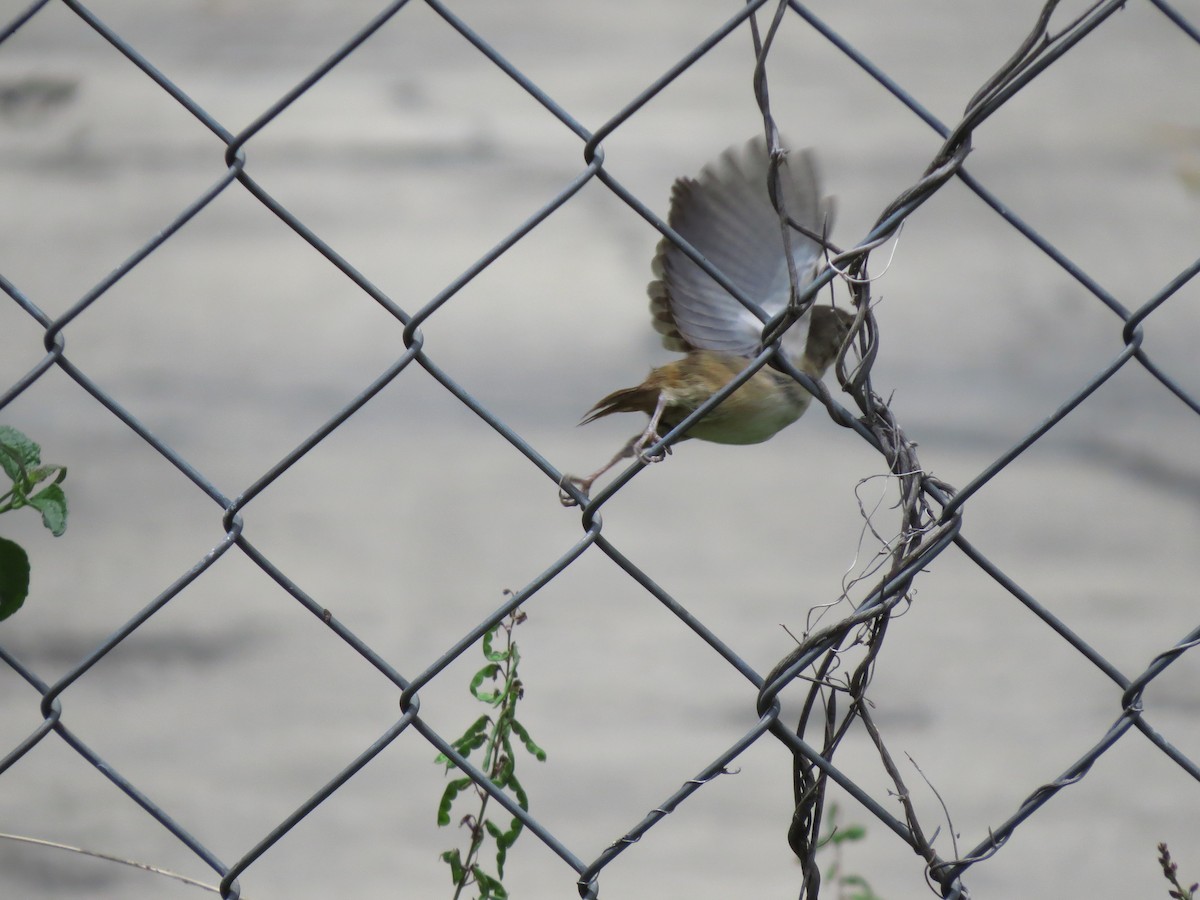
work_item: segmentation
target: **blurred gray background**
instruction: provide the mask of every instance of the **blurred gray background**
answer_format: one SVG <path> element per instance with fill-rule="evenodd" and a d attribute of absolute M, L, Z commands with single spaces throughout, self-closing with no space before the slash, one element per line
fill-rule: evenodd
<path fill-rule="evenodd" d="M 67 356 L 230 497 L 243 491 L 404 352 L 398 323 L 236 184 L 66 328 Z M 414 2 L 246 146 L 247 172 L 405 310 L 417 310 L 582 171 L 580 141 L 426 6 Z M 235 549 L 62 695 L 63 722 L 226 862 L 233 863 L 399 717 L 394 688 Z M 246 537 L 409 678 L 579 539 L 579 512 L 561 509 L 554 484 L 415 364 L 245 509 Z M 1136 365 L 1131 364 L 967 504 L 965 533 L 986 554 L 1131 678 L 1195 626 L 1200 420 Z M 876 288 L 882 347 L 874 376 L 930 471 L 961 487 L 1121 352 L 1120 320 L 958 183 L 950 184 L 910 219 Z M 1147 3 L 1132 3 L 994 115 L 978 132 L 968 170 L 1131 309 L 1194 261 L 1200 242 L 1199 48 Z M 739 737 L 754 721 L 754 689 L 595 548 L 526 604 L 521 717 L 550 760 L 517 764 L 535 816 L 582 858 L 592 859 Z M 0 48 L 0 272 L 52 317 L 62 313 L 221 176 L 223 145 L 65 6 L 51 3 Z M 768 444 L 745 448 L 689 443 L 633 480 L 604 510 L 605 534 L 762 673 L 790 649 L 812 606 L 830 602 L 879 549 L 863 516 L 886 538 L 897 528 L 883 460 L 818 408 Z M 953 548 L 918 579 L 913 606 L 891 627 L 869 696 L 942 856 L 966 851 L 1093 745 L 1120 713 L 1120 690 Z M 631 416 L 574 428 L 593 401 L 669 358 L 649 326 L 644 291 L 657 232 L 595 181 L 462 290 L 423 327 L 428 356 L 564 471 L 590 471 L 642 425 Z M 24 609 L 0 626 L 0 644 L 53 682 L 221 540 L 221 509 L 56 368 L 0 413 L 68 468 L 69 531 L 54 541 L 29 510 L 3 516 L 0 530 L 30 551 L 34 586 Z M 1162 896 L 1155 844 L 1169 842 L 1188 880 L 1200 878 L 1200 785 L 1132 731 L 1082 781 L 1059 794 L 966 879 L 976 897 Z M 434 827 L 443 780 L 430 744 L 409 731 L 242 875 L 244 897 L 450 897 L 441 851 L 466 843 L 464 831 Z M 378 2 L 97 0 L 89 7 L 232 132 L 242 129 L 378 12 Z M 738 9 L 737 2 L 460 2 L 451 8 L 586 127 L 596 129 Z M 850 246 L 935 154 L 941 139 L 798 18 L 787 19 L 769 67 L 773 113 L 792 142 L 813 146 L 840 213 L 834 239 Z M 795 897 L 800 875 L 784 839 L 791 813 L 790 757 L 768 738 L 603 871 L 602 897 Z M 814 2 L 810 7 L 948 124 L 1022 41 L 1041 2 Z M 751 87 L 752 43 L 738 30 L 605 140 L 608 171 L 665 217 L 671 181 L 762 130 Z M 0 778 L 0 830 L 70 843 L 217 880 L 196 858 L 53 734 Z M 93 859 L 0 841 L 0 895 L 31 899 L 197 897 L 197 889 Z M 842 819 L 869 827 L 842 862 L 888 899 L 928 896 L 920 859 L 849 800 Z M 1146 352 L 1197 397 L 1198 288 L 1191 283 L 1145 322 Z M 1200 759 L 1200 663 L 1183 657 L 1148 689 L 1146 715 L 1183 752 Z M 573 872 L 529 834 L 511 854 L 505 884 L 521 900 L 575 896 Z M 421 692 L 423 716 L 451 738 L 482 712 L 465 688 L 483 658 L 473 649 Z M 8 299 L 0 303 L 0 386 L 7 387 L 42 357 L 41 328 Z M 38 725 L 37 694 L 6 667 L 0 673 L 0 753 Z M 900 815 L 877 757 L 860 730 L 841 747 L 839 764 Z M 3 0 L 2 23 L 25 7 Z M 1196 23 L 1200 3 L 1175 4 Z"/>

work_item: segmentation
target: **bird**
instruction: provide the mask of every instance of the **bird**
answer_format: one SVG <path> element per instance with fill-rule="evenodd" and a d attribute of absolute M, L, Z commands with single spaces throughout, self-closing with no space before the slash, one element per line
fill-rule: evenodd
<path fill-rule="evenodd" d="M 584 414 L 580 426 L 617 412 L 642 412 L 650 416 L 647 427 L 628 441 L 609 462 L 587 477 L 563 476 L 586 497 L 595 481 L 621 461 L 636 456 L 645 463 L 661 461 L 670 449 L 651 456 L 645 450 L 743 371 L 762 348 L 763 323 L 666 236 L 659 243 L 651 265 L 654 278 L 648 285 L 652 323 L 667 350 L 684 352 L 683 357 L 653 369 L 641 384 L 609 393 Z M 784 311 L 792 295 L 780 217 L 768 190 L 771 155 L 761 135 L 742 146 L 730 147 L 694 177 L 677 178 L 672 187 L 667 224 L 770 317 Z M 678 439 L 695 438 L 723 444 L 754 444 L 767 440 L 803 415 L 813 396 L 789 375 L 765 365 Z M 781 203 L 790 220 L 789 243 L 799 290 L 819 273 L 824 247 L 821 239 L 832 225 L 832 200 L 821 196 L 813 151 L 787 151 L 778 171 Z M 839 354 L 855 316 L 832 305 L 814 304 L 780 339 L 787 360 L 817 381 Z M 560 496 L 564 505 L 575 506 L 575 499 L 564 490 Z"/>

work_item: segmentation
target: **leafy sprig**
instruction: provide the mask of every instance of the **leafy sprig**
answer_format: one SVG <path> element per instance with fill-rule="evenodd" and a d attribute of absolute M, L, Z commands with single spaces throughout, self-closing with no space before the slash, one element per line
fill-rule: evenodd
<path fill-rule="evenodd" d="M 525 693 L 517 670 L 521 656 L 512 635 L 513 629 L 527 617 L 517 610 L 482 637 L 482 651 L 487 662 L 472 678 L 469 689 L 472 696 L 495 710 L 477 718 L 451 746 L 465 758 L 482 749 L 483 756 L 480 768 L 495 787 L 510 791 L 521 809 L 529 810 L 528 796 L 515 774 L 517 756 L 513 743 L 514 736 L 529 754 L 543 762 L 547 755 L 516 718 L 517 705 Z M 452 779 L 447 785 L 440 800 L 437 816 L 438 826 L 450 825 L 454 806 L 469 802 L 473 795 L 479 806 L 460 817 L 459 825 L 468 829 L 469 843 L 465 856 L 460 848 L 445 851 L 440 858 L 450 866 L 456 900 L 472 885 L 477 892 L 478 900 L 507 900 L 509 895 L 502 882 L 507 854 L 523 829 L 523 823 L 514 816 L 505 824 L 488 817 L 490 795 L 466 775 Z M 496 875 L 487 872 L 480 862 L 488 839 L 495 843 Z M 458 768 L 449 757 L 440 753 L 435 760 L 448 771 Z M 497 640 L 503 636 L 503 647 L 497 647 Z"/>
<path fill-rule="evenodd" d="M 65 532 L 67 520 L 67 500 L 61 485 L 67 474 L 66 467 L 53 464 L 41 464 L 41 447 L 18 430 L 9 426 L 0 426 L 0 468 L 11 482 L 10 490 L 0 495 L 0 514 L 27 506 L 39 511 L 44 525 L 57 537 Z M 30 569 L 28 555 L 19 544 L 0 537 L 0 621 L 12 615 L 23 605 L 29 591 Z"/>
<path fill-rule="evenodd" d="M 839 807 L 835 804 L 831 803 L 823 823 L 826 831 L 820 838 L 816 848 L 820 850 L 827 847 L 832 849 L 834 858 L 824 877 L 826 881 L 834 885 L 838 900 L 881 900 L 863 875 L 845 871 L 843 855 L 846 845 L 864 840 L 866 836 L 866 828 L 859 824 L 840 825 L 839 820 Z"/>

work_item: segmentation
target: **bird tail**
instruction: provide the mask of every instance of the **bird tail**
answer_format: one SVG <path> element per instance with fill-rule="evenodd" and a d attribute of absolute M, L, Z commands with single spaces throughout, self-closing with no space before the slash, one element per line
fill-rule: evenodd
<path fill-rule="evenodd" d="M 578 425 L 587 424 L 599 418 L 618 412 L 651 412 L 657 403 L 658 390 L 643 386 L 617 390 L 608 395 L 595 404 L 582 418 Z"/>

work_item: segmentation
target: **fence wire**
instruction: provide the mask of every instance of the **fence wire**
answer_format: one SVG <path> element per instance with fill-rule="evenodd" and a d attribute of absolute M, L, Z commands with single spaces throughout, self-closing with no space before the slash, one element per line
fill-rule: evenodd
<path fill-rule="evenodd" d="M 1193 781 L 1200 781 L 1200 766 L 1156 724 L 1144 696 L 1156 678 L 1200 641 L 1199 625 L 1135 668 L 1119 667 L 983 552 L 962 520 L 969 501 L 1120 372 L 1138 366 L 1178 401 L 1179 415 L 1200 414 L 1200 403 L 1171 368 L 1155 360 L 1146 346 L 1145 322 L 1195 284 L 1200 258 L 1178 273 L 1142 272 L 1149 297 L 1133 307 L 1119 299 L 964 168 L 981 125 L 1110 22 L 1127 4 L 1109 0 L 1069 14 L 1047 1 L 1019 48 L 972 96 L 960 120 L 945 124 L 803 3 L 758 0 L 730 10 L 730 18 L 595 130 L 590 130 L 463 19 L 452 1 L 424 0 L 424 4 L 578 139 L 584 167 L 558 193 L 424 304 L 407 306 L 388 295 L 254 177 L 246 147 L 382 28 L 402 28 L 406 0 L 390 3 L 239 132 L 225 126 L 88 5 L 70 0 L 40 0 L 0 25 L 0 62 L 7 42 L 57 8 L 98 34 L 217 138 L 223 148 L 225 171 L 177 213 L 169 223 L 59 315 L 48 314 L 21 286 L 0 273 L 0 287 L 40 329 L 45 354 L 0 395 L 0 409 L 38 390 L 39 382 L 57 368 L 219 506 L 224 538 L 55 681 L 21 660 L 0 635 L 0 659 L 30 685 L 41 723 L 3 756 L 0 775 L 20 779 L 20 762 L 54 739 L 64 741 L 220 877 L 220 896 L 237 898 L 257 861 L 397 740 L 418 735 L 454 762 L 569 867 L 580 897 L 599 897 L 606 867 L 622 854 L 655 852 L 638 841 L 759 742 L 777 741 L 791 756 L 795 812 L 786 838 L 801 865 L 795 891 L 813 899 L 823 891 L 819 853 L 832 783 L 924 860 L 932 892 L 947 898 L 967 897 L 970 878 L 1061 790 L 1084 779 L 1095 764 L 1134 731 Z M 886 541 L 886 557 L 860 576 L 853 608 L 832 607 L 767 674 L 762 674 L 648 573 L 636 546 L 619 545 L 606 534 L 600 513 L 646 466 L 635 461 L 590 499 L 580 493 L 582 536 L 419 672 L 405 671 L 367 636 L 354 632 L 244 533 L 244 515 L 258 497 L 392 383 L 420 368 L 504 439 L 558 490 L 565 474 L 527 438 L 431 357 L 422 329 L 470 283 L 591 183 L 599 183 L 670 240 L 678 239 L 651 206 L 605 168 L 605 140 L 637 116 L 653 116 L 648 104 L 693 66 L 730 39 L 751 40 L 756 57 L 747 74 L 772 149 L 791 124 L 777 122 L 771 104 L 770 65 L 783 24 L 805 27 L 846 57 L 945 141 L 920 177 L 881 211 L 873 228 L 850 248 L 831 247 L 824 271 L 782 315 L 764 325 L 764 348 L 753 366 L 775 365 L 811 390 L 836 422 L 878 452 L 898 486 L 898 533 Z M 683 773 L 683 786 L 600 852 L 573 843 L 526 810 L 457 751 L 422 711 L 422 692 L 499 623 L 570 568 L 590 547 L 602 552 L 713 649 L 757 690 L 756 723 L 700 771 Z M 164 806 L 107 760 L 64 710 L 62 695 L 230 552 L 243 554 L 398 689 L 399 715 L 321 788 L 231 862 L 190 831 L 184 816 Z M 241 190 L 261 203 L 401 325 L 404 352 L 347 404 L 234 496 L 156 433 L 66 350 L 70 327 L 83 313 L 103 314 L 103 296 L 223 194 Z M 1057 409 L 959 487 L 932 476 L 874 371 L 888 336 L 875 317 L 876 256 L 892 247 L 907 218 L 949 184 L 962 184 L 1110 313 L 1121 349 L 1056 398 Z M 1117 687 L 1111 723 L 1057 778 L 1033 786 L 1005 819 L 946 851 L 941 822 L 920 818 L 903 770 L 869 700 L 871 680 L 894 615 L 916 601 L 912 593 L 935 559 L 955 551 L 992 579 Z M 825 288 L 844 290 L 857 314 L 851 340 L 836 364 L 838 391 L 810 380 L 778 352 L 778 339 Z M 838 748 L 858 725 L 866 732 L 890 785 L 887 797 L 837 764 Z M 1198 24 L 1168 2 L 1146 1 L 1197 50 Z M 785 712 L 781 697 L 788 688 L 805 692 L 797 711 Z M 732 384 L 695 413 L 700 417 L 733 391 Z M 687 428 L 687 421 L 662 438 L 667 447 Z M 875 885 L 887 897 L 913 886 Z"/>

